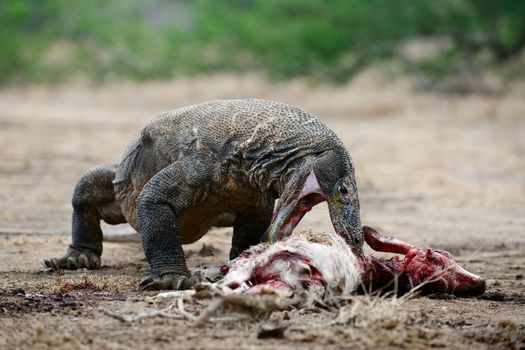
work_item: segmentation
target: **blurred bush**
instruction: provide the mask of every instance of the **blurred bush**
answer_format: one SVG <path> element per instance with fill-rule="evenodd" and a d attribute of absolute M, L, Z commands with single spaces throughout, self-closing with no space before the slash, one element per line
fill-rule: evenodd
<path fill-rule="evenodd" d="M 0 0 L 0 83 L 19 82 L 58 82 L 79 75 L 98 80 L 121 78 L 148 79 L 166 79 L 181 75 L 222 71 L 261 70 L 279 79 L 301 76 L 342 83 L 369 64 L 384 61 L 397 62 L 402 68 L 431 79 L 453 75 L 463 69 L 499 69 L 521 57 L 525 43 L 525 6 L 522 0 L 448 0 L 432 1 L 410 0 L 232 0 L 225 1 L 207 0 L 184 1 L 96 0 Z"/>

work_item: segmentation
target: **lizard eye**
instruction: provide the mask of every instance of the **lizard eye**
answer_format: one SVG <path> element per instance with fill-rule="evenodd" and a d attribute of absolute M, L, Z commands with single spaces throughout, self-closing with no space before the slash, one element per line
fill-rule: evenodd
<path fill-rule="evenodd" d="M 348 189 L 343 185 L 342 184 L 339 188 L 339 192 L 345 195 L 348 194 Z"/>

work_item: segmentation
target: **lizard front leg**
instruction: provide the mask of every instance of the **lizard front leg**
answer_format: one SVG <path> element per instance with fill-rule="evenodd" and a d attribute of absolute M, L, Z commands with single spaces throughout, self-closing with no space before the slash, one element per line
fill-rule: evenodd
<path fill-rule="evenodd" d="M 127 222 L 121 211 L 120 205 L 116 202 L 114 190 L 112 182 L 115 176 L 117 164 L 103 164 L 95 167 L 87 171 L 79 180 L 74 191 L 72 201 L 73 208 L 72 221 L 72 241 L 65 255 L 60 258 L 45 259 L 40 262 L 43 266 L 54 270 L 83 268 L 94 269 L 100 268 L 101 262 L 100 258 L 102 253 L 102 231 L 100 227 L 100 219 L 112 225 Z"/>
<path fill-rule="evenodd" d="M 192 276 L 187 267 L 182 245 L 181 235 L 175 219 L 193 204 L 196 194 L 195 188 L 202 189 L 204 185 L 198 185 L 198 183 L 204 184 L 206 180 L 205 171 L 195 172 L 193 164 L 188 166 L 179 161 L 163 169 L 148 181 L 144 187 L 137 201 L 137 217 L 139 225 L 145 254 L 150 266 L 150 276 L 140 283 L 141 289 L 146 290 L 175 289 L 186 289 L 190 288 L 199 281 L 198 276 Z M 190 178 L 191 184 L 187 183 Z"/>

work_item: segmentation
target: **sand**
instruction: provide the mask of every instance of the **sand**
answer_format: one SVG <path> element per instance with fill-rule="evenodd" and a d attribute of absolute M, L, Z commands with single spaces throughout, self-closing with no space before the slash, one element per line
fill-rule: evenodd
<path fill-rule="evenodd" d="M 509 82 L 490 94 L 448 95 L 415 91 L 408 79 L 390 80 L 367 71 L 350 84 L 340 87 L 312 86 L 300 80 L 274 85 L 255 75 L 205 77 L 146 83 L 116 82 L 98 86 L 77 82 L 64 86 L 37 86 L 0 89 L 0 348 L 103 348 L 334 348 L 464 348 L 468 349 L 523 348 L 525 343 L 525 291 L 523 278 L 525 265 L 525 81 Z M 67 271 L 58 276 L 39 267 L 39 259 L 63 255 L 69 241 L 72 190 L 78 177 L 90 167 L 103 162 L 117 162 L 130 138 L 145 122 L 165 110 L 213 99 L 255 97 L 291 103 L 319 116 L 340 135 L 355 161 L 364 223 L 423 248 L 430 247 L 449 250 L 464 267 L 488 280 L 488 293 L 478 298 L 428 297 L 414 296 L 409 299 L 358 297 L 337 308 L 280 311 L 268 317 L 239 322 L 196 325 L 189 321 L 154 317 L 126 324 L 105 314 L 105 310 L 127 313 L 159 307 L 143 300 L 154 293 L 138 291 L 138 282 L 148 273 L 140 242 L 105 242 L 101 271 Z M 185 247 L 189 266 L 214 266 L 227 260 L 231 229 L 214 229 L 200 241 Z M 304 218 L 298 229 L 332 230 L 326 206 L 320 204 Z M 269 323 L 285 328 L 282 338 L 257 339 L 262 326 Z M 206 308 L 207 302 L 187 304 L 187 310 L 197 315 Z M 199 253 L 203 244 L 214 247 Z"/>

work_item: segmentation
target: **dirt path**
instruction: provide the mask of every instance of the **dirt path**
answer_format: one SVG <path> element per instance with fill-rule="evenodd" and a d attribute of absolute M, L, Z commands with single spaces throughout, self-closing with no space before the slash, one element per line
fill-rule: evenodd
<path fill-rule="evenodd" d="M 129 83 L 95 87 L 78 85 L 56 88 L 41 87 L 0 90 L 0 233 L 0 323 L 0 348 L 207 348 L 257 347 L 358 348 L 370 347 L 407 348 L 519 348 L 525 345 L 525 294 L 523 277 L 525 266 L 525 104 L 525 83 L 515 83 L 499 96 L 455 96 L 416 94 L 403 82 L 383 82 L 372 74 L 366 74 L 347 87 L 310 87 L 300 82 L 272 85 L 254 76 L 204 78 L 163 83 L 133 84 Z M 351 152 L 356 165 L 364 222 L 423 248 L 429 246 L 450 250 L 466 268 L 488 279 L 487 296 L 477 299 L 435 299 L 419 296 L 408 301 L 377 301 L 377 308 L 367 309 L 368 298 L 358 299 L 339 310 L 299 310 L 274 313 L 269 321 L 286 326 L 283 339 L 256 339 L 261 320 L 196 327 L 187 321 L 155 318 L 125 324 L 104 314 L 104 310 L 127 312 L 153 308 L 135 286 L 148 271 L 139 243 L 105 243 L 103 260 L 104 268 L 100 271 L 67 272 L 60 276 L 41 271 L 38 259 L 62 255 L 69 241 L 70 193 L 78 177 L 93 164 L 117 161 L 130 138 L 141 125 L 163 110 L 216 98 L 253 96 L 293 103 L 321 117 L 339 134 Z M 216 265 L 226 260 L 231 231 L 223 228 L 186 248 L 191 266 Z M 331 230 L 328 214 L 322 204 L 304 218 L 299 229 Z M 213 254 L 199 252 L 203 243 L 219 249 Z M 189 312 L 202 312 L 204 305 L 187 305 Z M 27 234 L 35 231 L 49 234 Z"/>

